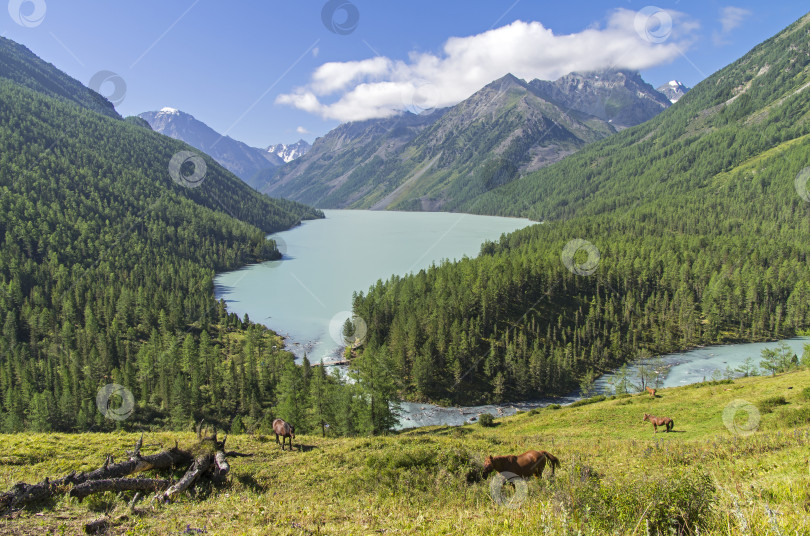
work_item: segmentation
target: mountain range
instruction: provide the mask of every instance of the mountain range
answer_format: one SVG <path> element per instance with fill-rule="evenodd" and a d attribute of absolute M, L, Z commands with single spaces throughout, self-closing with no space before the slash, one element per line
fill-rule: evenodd
<path fill-rule="evenodd" d="M 280 144 L 272 145 L 265 150 L 250 146 L 229 136 L 224 136 L 190 114 L 171 107 L 165 107 L 160 110 L 141 113 L 137 117 L 145 120 L 154 131 L 184 142 L 208 154 L 224 167 L 239 177 L 248 184 L 255 187 L 254 177 L 260 172 L 280 166 L 304 155 L 311 147 L 309 143 L 302 139 L 292 144 Z"/>
<path fill-rule="evenodd" d="M 284 160 L 275 154 L 261 149 L 249 146 L 228 136 L 223 136 L 201 121 L 189 114 L 174 108 L 165 107 L 160 110 L 141 113 L 137 116 L 147 121 L 154 131 L 185 142 L 194 147 L 208 154 L 223 166 L 249 184 L 253 176 L 258 172 L 265 169 L 275 167 L 283 164 Z"/>
<path fill-rule="evenodd" d="M 489 84 L 457 105 L 416 115 L 407 112 L 399 116 L 343 124 L 317 140 L 306 155 L 281 167 L 261 171 L 252 181 L 260 191 L 325 208 L 358 208 L 412 210 L 452 210 L 483 193 L 564 158 L 590 143 L 650 119 L 671 105 L 669 99 L 642 80 L 636 71 L 606 70 L 592 73 L 572 73 L 553 82 L 534 80 L 528 83 L 510 74 Z"/>
<path fill-rule="evenodd" d="M 267 147 L 267 152 L 273 154 L 281 159 L 284 163 L 288 163 L 306 154 L 311 147 L 311 144 L 300 138 L 298 141 L 292 144 L 285 144 L 281 143 Z"/>
<path fill-rule="evenodd" d="M 657 91 L 666 96 L 673 104 L 676 102 L 688 92 L 690 88 L 689 88 L 677 80 L 673 80 L 657 88 Z"/>

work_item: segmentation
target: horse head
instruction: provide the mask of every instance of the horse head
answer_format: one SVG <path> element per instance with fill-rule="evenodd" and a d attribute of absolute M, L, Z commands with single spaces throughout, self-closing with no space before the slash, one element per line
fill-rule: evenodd
<path fill-rule="evenodd" d="M 291 424 L 289 425 L 291 438 L 295 438 L 295 429 L 294 425 Z"/>
<path fill-rule="evenodd" d="M 485 460 L 482 475 L 485 479 L 494 469 L 493 462 L 493 457 L 490 455 L 485 458 Z"/>
<path fill-rule="evenodd" d="M 649 414 L 645 413 L 643 417 L 642 422 L 649 420 L 650 416 Z"/>

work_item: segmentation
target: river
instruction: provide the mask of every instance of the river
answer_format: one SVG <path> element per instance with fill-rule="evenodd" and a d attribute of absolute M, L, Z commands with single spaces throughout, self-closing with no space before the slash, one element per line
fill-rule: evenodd
<path fill-rule="evenodd" d="M 716 346 L 709 346 L 687 351 L 660 356 L 660 361 L 669 369 L 660 387 L 675 387 L 710 380 L 715 371 L 724 375 L 727 367 L 734 369 L 740 366 L 749 357 L 753 358 L 754 364 L 759 369 L 762 348 L 776 348 L 779 342 L 758 342 Z M 401 428 L 438 425 L 458 425 L 474 422 L 480 413 L 489 413 L 495 416 L 506 416 L 554 403 L 568 404 L 582 398 L 578 392 L 564 397 L 502 404 L 471 407 L 441 407 L 430 404 L 402 403 Z M 610 395 L 615 392 L 609 381 L 615 375 L 611 373 L 602 376 L 595 381 L 595 393 Z M 801 358 L 804 344 L 810 343 L 810 337 L 799 337 L 785 340 L 793 352 Z M 638 366 L 630 364 L 627 368 L 629 375 L 634 383 Z"/>
<path fill-rule="evenodd" d="M 284 255 L 282 260 L 252 265 L 239 270 L 218 275 L 215 281 L 215 296 L 226 300 L 229 311 L 262 323 L 285 337 L 287 348 L 300 359 L 306 353 L 311 362 L 340 360 L 340 329 L 350 314 L 352 292 L 366 290 L 378 280 L 418 271 L 442 260 L 477 256 L 482 243 L 533 224 L 531 220 L 447 213 L 325 210 L 326 219 L 308 221 L 293 229 L 273 235 Z M 778 343 L 751 343 L 700 348 L 661 357 L 669 370 L 662 387 L 672 387 L 710 379 L 715 370 L 738 367 L 750 356 L 758 366 L 762 348 L 775 347 Z M 430 404 L 402 403 L 400 428 L 434 425 L 458 425 L 475 421 L 481 412 L 501 416 L 553 403 L 570 403 L 580 398 L 576 392 L 566 397 L 496 405 L 445 408 Z M 596 380 L 596 392 L 611 394 L 610 373 Z M 795 353 L 801 356 L 803 346 L 810 338 L 795 338 L 787 341 Z"/>

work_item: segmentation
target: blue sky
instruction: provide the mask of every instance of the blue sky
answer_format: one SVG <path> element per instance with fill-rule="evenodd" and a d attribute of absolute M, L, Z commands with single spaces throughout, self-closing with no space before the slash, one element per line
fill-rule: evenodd
<path fill-rule="evenodd" d="M 417 110 L 456 102 L 507 71 L 525 78 L 554 78 L 570 67 L 621 65 L 640 68 L 643 77 L 655 87 L 675 78 L 691 87 L 806 13 L 807 2 L 701 1 L 546 1 L 411 0 L 407 2 L 347 0 L 285 2 L 190 0 L 107 2 L 95 0 L 10 0 L 7 13 L 0 12 L 0 34 L 28 46 L 35 53 L 86 84 L 100 71 L 115 73 L 127 86 L 116 108 L 125 116 L 169 106 L 188 112 L 217 130 L 255 146 L 315 138 L 345 120 L 388 115 L 402 109 Z M 108 81 L 98 89 L 107 96 L 124 87 Z"/>

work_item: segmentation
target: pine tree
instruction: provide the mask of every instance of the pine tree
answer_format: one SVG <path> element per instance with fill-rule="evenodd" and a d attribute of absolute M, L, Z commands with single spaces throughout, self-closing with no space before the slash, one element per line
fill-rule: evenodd
<path fill-rule="evenodd" d="M 299 432 L 306 433 L 308 429 L 306 417 L 306 409 L 305 405 L 307 393 L 303 388 L 303 381 L 301 367 L 298 366 L 290 359 L 285 366 L 279 383 L 276 390 L 276 398 L 277 400 L 276 411 L 277 416 L 285 420 L 296 427 Z"/>
<path fill-rule="evenodd" d="M 365 427 L 371 434 L 376 435 L 384 433 L 392 429 L 398 422 L 399 400 L 389 355 L 386 350 L 378 348 L 374 343 L 368 345 L 359 358 L 353 363 L 354 367 L 351 373 L 357 380 L 357 386 L 365 403 Z"/>

